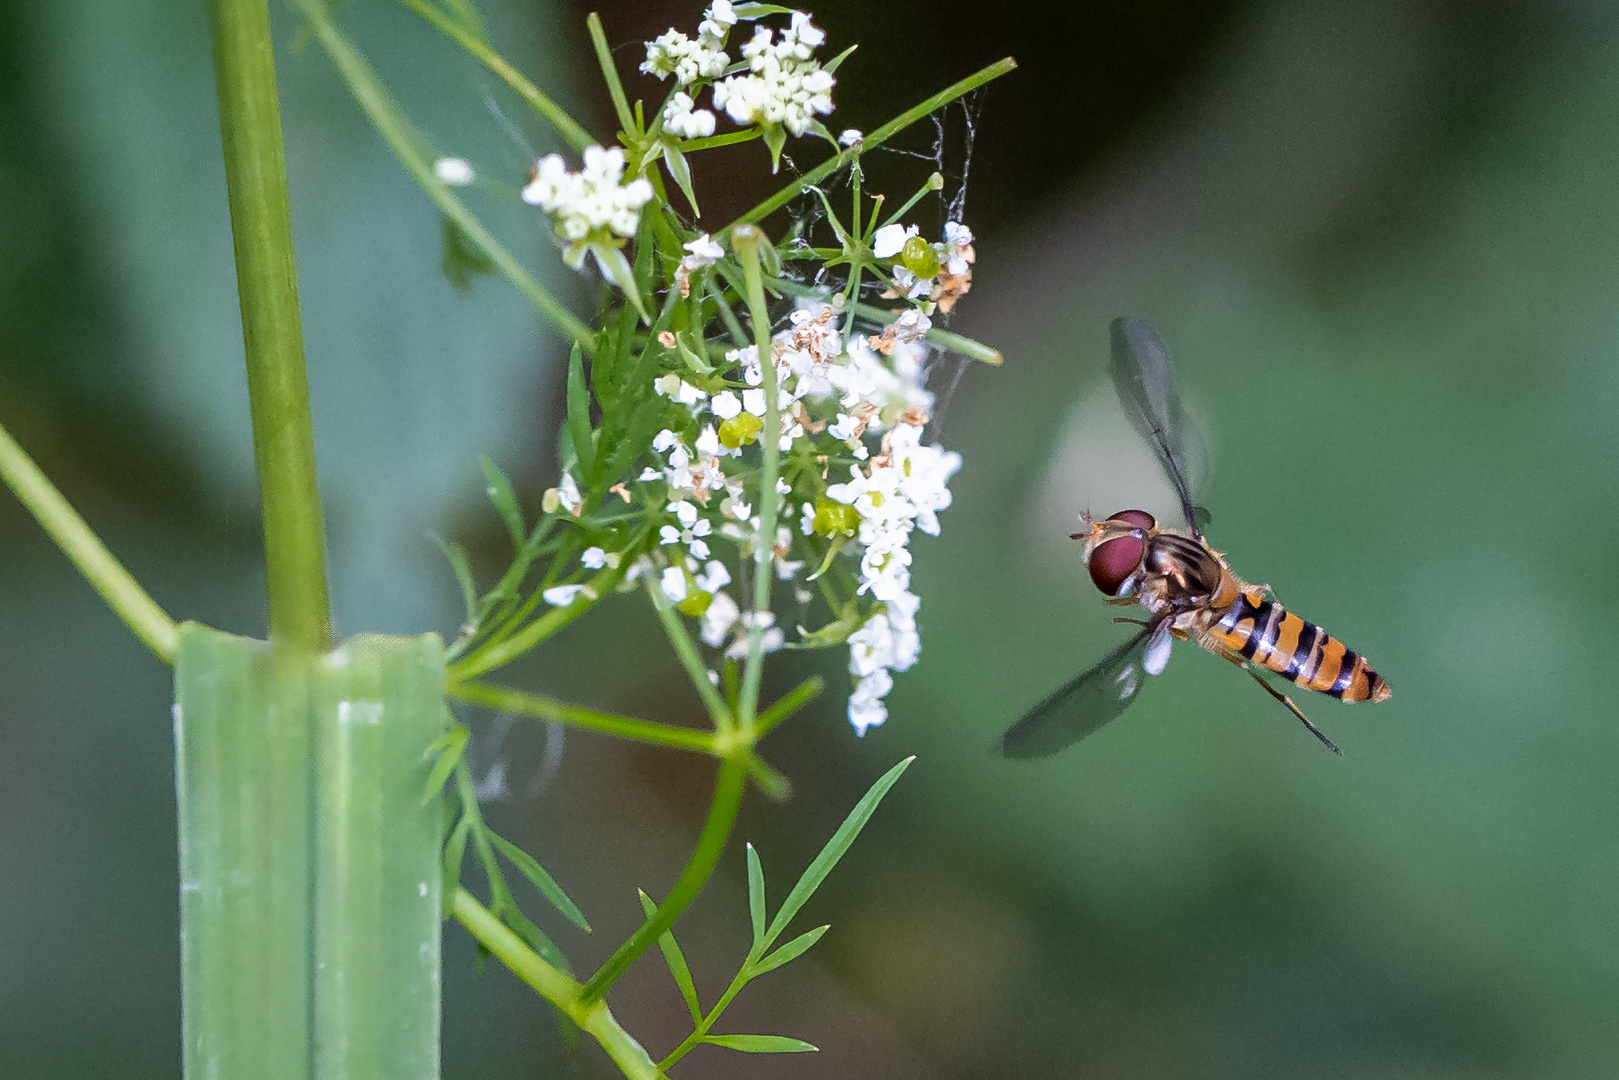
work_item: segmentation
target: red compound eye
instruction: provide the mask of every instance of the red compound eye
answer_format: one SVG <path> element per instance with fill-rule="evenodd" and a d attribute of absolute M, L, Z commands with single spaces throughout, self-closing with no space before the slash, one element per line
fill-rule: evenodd
<path fill-rule="evenodd" d="M 1100 591 L 1109 596 L 1116 596 L 1124 583 L 1140 566 L 1145 550 L 1145 540 L 1140 536 L 1126 535 L 1116 537 L 1099 545 L 1091 552 L 1088 567 L 1092 581 Z M 1155 519 L 1145 511 L 1127 510 L 1112 515 L 1109 520 L 1126 522 L 1143 530 L 1155 528 Z"/>

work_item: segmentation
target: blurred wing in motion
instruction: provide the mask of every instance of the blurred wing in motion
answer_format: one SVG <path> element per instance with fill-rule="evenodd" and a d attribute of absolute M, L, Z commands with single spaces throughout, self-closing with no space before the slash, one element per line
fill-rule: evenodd
<path fill-rule="evenodd" d="M 1167 350 L 1152 327 L 1139 319 L 1118 318 L 1111 325 L 1113 379 L 1125 411 L 1140 434 L 1148 440 L 1175 489 L 1187 525 L 1195 538 L 1201 538 L 1200 525 L 1208 520 L 1208 512 L 1194 505 L 1191 493 L 1194 468 L 1200 476 L 1205 455 L 1203 443 L 1190 422 L 1176 391 Z"/>
<path fill-rule="evenodd" d="M 1080 675 L 1041 701 L 1003 735 L 994 749 L 1007 758 L 1033 758 L 1049 755 L 1092 733 L 1123 712 L 1132 701 L 1148 675 L 1142 662 L 1159 624 L 1146 627 L 1088 671 Z M 1156 666 L 1162 670 L 1161 658 Z"/>

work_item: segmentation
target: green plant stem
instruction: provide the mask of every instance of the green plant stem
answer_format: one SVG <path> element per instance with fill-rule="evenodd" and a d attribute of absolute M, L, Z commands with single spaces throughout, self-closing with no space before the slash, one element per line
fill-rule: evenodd
<path fill-rule="evenodd" d="M 835 155 L 788 184 L 776 193 L 742 215 L 723 232 L 732 232 L 737 225 L 757 222 L 796 197 L 803 191 L 856 159 L 863 152 L 876 148 L 895 134 L 959 97 L 1015 69 L 1017 65 L 1015 59 L 1009 57 L 988 66 L 930 97 L 862 138 L 861 142 Z"/>
<path fill-rule="evenodd" d="M 5 428 L 0 425 L 0 477 L 116 615 L 161 661 L 173 665 L 178 647 L 178 627 L 165 611 L 147 594 Z"/>
<path fill-rule="evenodd" d="M 250 398 L 256 462 L 262 497 L 270 632 L 272 640 L 310 653 L 323 649 L 330 638 L 323 523 L 317 484 L 280 119 L 267 0 L 211 0 L 214 62 Z"/>
<path fill-rule="evenodd" d="M 572 726 L 634 741 L 702 753 L 716 753 L 716 741 L 711 733 L 647 720 L 617 715 L 568 704 L 555 699 L 517 689 L 473 682 L 452 684 L 447 691 L 448 696 L 467 703 Z"/>
<path fill-rule="evenodd" d="M 535 954 L 523 941 L 464 889 L 457 889 L 453 899 L 452 914 L 476 940 L 510 970 L 597 1040 L 613 1061 L 630 1080 L 660 1080 L 662 1073 L 637 1041 L 620 1026 L 604 1002 L 586 998 L 579 984 Z"/>
<path fill-rule="evenodd" d="M 925 339 L 945 350 L 952 351 L 979 361 L 998 366 L 1005 362 L 1002 353 L 993 347 L 956 333 L 933 327 L 924 334 Z M 830 298 L 824 289 L 779 278 L 766 278 L 766 285 L 788 295 L 820 299 L 830 302 Z M 878 322 L 885 323 L 893 318 L 897 312 L 861 303 L 855 303 L 847 306 L 855 313 Z"/>
<path fill-rule="evenodd" d="M 511 662 L 573 622 L 611 592 L 621 577 L 625 567 L 603 569 L 587 583 L 597 599 L 581 602 L 577 600 L 572 605 L 552 609 L 511 636 L 475 650 L 463 657 L 450 668 L 450 684 L 464 682 Z"/>
<path fill-rule="evenodd" d="M 754 733 L 756 739 L 761 739 L 775 726 L 789 717 L 820 694 L 825 684 L 821 676 L 817 675 L 806 679 L 758 715 Z"/>
<path fill-rule="evenodd" d="M 587 17 L 587 25 L 593 47 L 612 101 L 621 131 L 638 137 L 640 133 L 632 114 L 607 41 L 599 14 L 591 11 Z"/>
<path fill-rule="evenodd" d="M 754 623 L 750 628 L 749 650 L 745 664 L 737 718 L 742 732 L 751 737 L 757 709 L 762 672 L 764 627 L 758 618 L 768 611 L 773 570 L 773 554 L 780 497 L 776 490 L 779 468 L 781 418 L 779 411 L 778 376 L 773 355 L 770 320 L 764 293 L 758 246 L 766 241 L 762 232 L 754 226 L 736 228 L 731 237 L 744 269 L 748 305 L 767 408 L 760 440 L 762 456 L 760 507 L 760 524 L 754 551 L 755 570 L 753 603 Z"/>
<path fill-rule="evenodd" d="M 398 0 L 401 4 L 427 21 L 501 79 L 532 108 L 552 125 L 576 151 L 598 142 L 564 110 L 489 46 L 426 0 Z"/>
<path fill-rule="evenodd" d="M 751 979 L 750 967 L 758 958 L 751 950 L 749 955 L 719 1000 L 695 1025 L 693 1032 L 656 1065 L 660 1072 L 665 1072 L 694 1048 L 701 1043 L 718 1019 Z"/>
<path fill-rule="evenodd" d="M 676 919 L 696 897 L 711 875 L 728 840 L 738 814 L 747 776 L 746 766 L 733 757 L 721 762 L 709 813 L 692 854 L 680 877 L 655 914 L 618 948 L 584 986 L 581 997 L 586 1005 L 599 1001 L 622 973 L 672 925 Z"/>
<path fill-rule="evenodd" d="M 706 668 L 678 612 L 665 596 L 661 595 L 661 588 L 657 580 L 649 574 L 646 583 L 649 597 L 670 643 L 694 687 L 708 711 L 718 733 L 729 734 L 734 725 L 733 714 L 708 676 Z"/>
<path fill-rule="evenodd" d="M 362 110 L 399 160 L 443 214 L 461 229 L 468 239 L 552 324 L 571 340 L 578 342 L 586 355 L 594 356 L 597 345 L 594 332 L 550 294 L 493 236 L 438 177 L 420 147 L 425 143 L 364 59 L 329 18 L 323 0 L 294 0 Z"/>

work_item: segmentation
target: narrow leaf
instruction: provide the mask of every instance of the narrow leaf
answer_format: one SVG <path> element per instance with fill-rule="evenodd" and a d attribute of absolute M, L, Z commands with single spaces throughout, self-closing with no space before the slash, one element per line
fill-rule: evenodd
<path fill-rule="evenodd" d="M 468 741 L 468 729 L 462 725 L 456 724 L 430 747 L 428 753 L 438 755 L 428 777 L 422 800 L 423 806 L 438 795 L 464 752 Z"/>
<path fill-rule="evenodd" d="M 755 977 L 780 967 L 801 955 L 814 945 L 823 935 L 829 929 L 829 925 L 822 925 L 793 939 L 765 957 L 748 969 L 749 977 Z"/>
<path fill-rule="evenodd" d="M 755 2 L 735 4 L 733 10 L 737 18 L 741 20 L 754 20 L 769 15 L 792 14 L 795 9 L 779 5 Z"/>
<path fill-rule="evenodd" d="M 695 1022 L 700 1023 L 702 1019 L 702 1011 L 693 979 L 686 961 L 671 931 L 667 931 L 659 937 L 659 945 L 670 971 Z M 657 911 L 657 905 L 645 892 L 638 890 L 641 903 L 647 918 L 651 919 Z"/>
<path fill-rule="evenodd" d="M 467 841 L 473 824 L 472 817 L 463 815 L 445 843 L 442 867 L 442 895 L 446 898 L 453 897 L 460 883 L 461 868 Z"/>
<path fill-rule="evenodd" d="M 486 456 L 480 455 L 480 462 L 487 481 L 486 493 L 506 524 L 512 537 L 515 548 L 521 550 L 526 543 L 528 531 L 515 493 L 509 481 L 497 466 Z"/>
<path fill-rule="evenodd" d="M 797 912 L 823 882 L 833 868 L 853 843 L 888 791 L 914 759 L 914 755 L 901 761 L 885 773 L 860 800 L 836 832 L 794 886 L 773 920 L 765 936 L 765 946 L 775 942 Z"/>
<path fill-rule="evenodd" d="M 732 1035 L 707 1035 L 702 1038 L 702 1042 L 748 1053 L 789 1053 L 818 1052 L 819 1048 L 803 1040 L 779 1035 L 736 1034 Z"/>
<path fill-rule="evenodd" d="M 662 152 L 663 160 L 667 170 L 693 209 L 693 217 L 700 217 L 700 212 L 693 189 L 689 165 L 682 151 L 675 145 L 664 142 Z"/>
<path fill-rule="evenodd" d="M 529 945 L 541 958 L 571 976 L 572 969 L 562 952 L 542 930 L 525 916 L 515 905 L 510 905 L 501 914 L 502 921 Z"/>
<path fill-rule="evenodd" d="M 486 40 L 486 31 L 480 15 L 470 0 L 443 0 L 444 7 L 466 31 L 480 41 Z"/>
<path fill-rule="evenodd" d="M 478 594 L 469 559 L 464 549 L 458 544 L 438 539 L 437 543 L 448 561 L 461 589 L 466 612 L 466 621 L 470 623 L 476 618 L 479 601 Z"/>
<path fill-rule="evenodd" d="M 752 927 L 753 948 L 759 951 L 763 946 L 763 938 L 766 922 L 766 903 L 762 866 L 756 850 L 751 843 L 746 843 L 749 902 Z"/>
<path fill-rule="evenodd" d="M 493 831 L 488 831 L 489 838 L 505 857 L 524 874 L 556 909 L 577 926 L 588 932 L 592 929 L 578 908 L 551 876 L 531 855 Z"/>
<path fill-rule="evenodd" d="M 567 423 L 582 475 L 588 485 L 594 477 L 595 452 L 589 410 L 589 391 L 583 368 L 582 350 L 576 343 L 570 353 L 567 384 Z"/>
<path fill-rule="evenodd" d="M 824 66 L 824 70 L 830 73 L 834 73 L 837 69 L 858 47 L 858 45 L 851 45 Z"/>

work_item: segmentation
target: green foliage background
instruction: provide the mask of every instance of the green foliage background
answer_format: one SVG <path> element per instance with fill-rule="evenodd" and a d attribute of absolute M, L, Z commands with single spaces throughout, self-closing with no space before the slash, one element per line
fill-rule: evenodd
<path fill-rule="evenodd" d="M 1619 1069 L 1619 818 L 1612 537 L 1619 534 L 1619 213 L 1619 19 L 1598 3 L 1524 13 L 1502 5 L 1230 5 L 1189 45 L 1175 33 L 1193 14 L 1165 4 L 1162 25 L 1072 39 L 1069 59 L 1035 60 L 1054 27 L 1038 12 L 923 28 L 902 61 L 875 46 L 915 9 L 816 9 L 836 48 L 859 39 L 833 121 L 860 124 L 927 88 L 1011 51 L 1044 98 L 1010 88 L 987 96 L 968 209 L 982 259 L 956 328 L 1004 349 L 1005 369 L 969 369 L 950 402 L 943 436 L 967 458 L 941 540 L 917 545 L 925 659 L 895 688 L 891 723 L 857 743 L 831 699 L 781 732 L 772 758 L 798 783 L 794 804 L 751 806 L 742 823 L 773 881 L 790 880 L 873 777 L 906 752 L 921 757 L 806 917 L 834 925 L 812 956 L 739 1001 L 739 1030 L 791 1030 L 826 1050 L 762 1066 L 779 1076 L 1600 1077 Z M 0 6 L 0 415 L 171 612 L 251 634 L 263 631 L 245 399 L 205 24 L 190 4 Z M 464 298 L 438 276 L 438 222 L 313 50 L 280 57 L 316 421 L 340 631 L 453 629 L 457 599 L 429 532 L 499 543 L 475 457 L 486 451 L 536 494 L 548 483 L 562 348 L 510 290 L 485 282 Z M 170 679 L 111 618 L 10 499 L 0 501 L 0 1076 L 172 1076 L 179 1057 Z M 1151 319 L 1169 343 L 1212 446 L 1210 537 L 1238 569 L 1372 658 L 1396 692 L 1380 707 L 1306 706 L 1347 755 L 1338 761 L 1226 665 L 1183 648 L 1124 721 L 1048 763 L 999 763 L 985 748 L 1023 708 L 1117 637 L 1065 537 L 1076 510 L 1169 505 L 1105 385 L 1106 320 L 1125 312 Z M 517 730 L 480 761 L 505 765 L 513 795 L 490 810 L 493 824 L 539 854 L 597 924 L 599 940 L 546 926 L 589 963 L 640 919 L 634 891 L 672 881 L 706 794 L 695 763 L 573 736 L 544 790 L 537 733 Z M 438 145 L 517 176 L 529 155 L 483 107 L 484 82 L 396 7 L 356 2 L 344 16 Z M 475 974 L 466 938 L 449 931 L 445 1074 L 494 1077 L 603 1072 L 591 1049 L 573 1060 L 541 1006 L 498 968 Z M 679 721 L 647 622 L 628 613 L 566 635 L 524 668 L 522 681 L 603 706 Z M 575 11 L 483 3 L 494 36 L 572 107 L 596 99 Z M 707 996 L 748 947 L 740 844 L 680 935 Z M 1087 77 L 1048 73 L 1123 53 L 1157 78 L 1068 147 L 1062 116 L 1085 114 Z M 683 1006 L 653 956 L 613 994 L 634 1030 L 677 1035 Z M 503 223 L 557 288 L 590 297 L 551 257 L 531 216 Z M 995 41 L 936 78 L 928 41 Z M 699 1048 L 692 1073 L 761 1068 Z"/>

